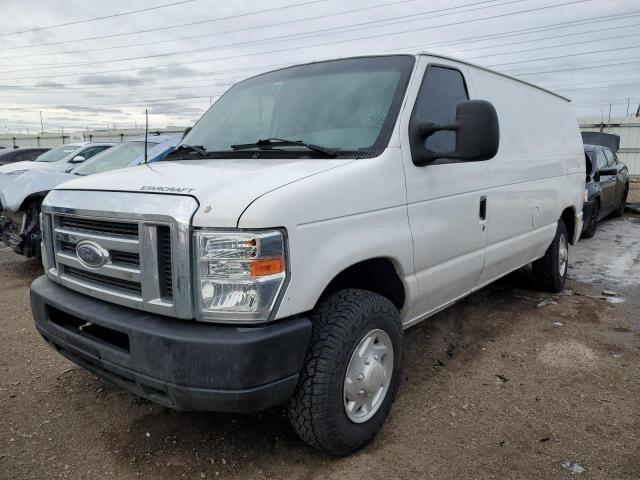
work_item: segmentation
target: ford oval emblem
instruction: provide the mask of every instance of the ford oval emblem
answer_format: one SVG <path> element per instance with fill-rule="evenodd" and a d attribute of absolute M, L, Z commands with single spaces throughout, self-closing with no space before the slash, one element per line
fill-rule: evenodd
<path fill-rule="evenodd" d="M 85 266 L 89 268 L 98 268 L 108 262 L 109 258 L 109 252 L 98 244 L 94 242 L 86 240 L 78 243 L 76 247 L 76 254 L 80 262 Z"/>

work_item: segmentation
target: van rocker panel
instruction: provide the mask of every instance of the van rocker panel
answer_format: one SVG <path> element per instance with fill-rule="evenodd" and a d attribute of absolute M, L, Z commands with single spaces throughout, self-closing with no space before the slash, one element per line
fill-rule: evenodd
<path fill-rule="evenodd" d="M 257 411 L 285 403 L 295 390 L 311 331 L 310 319 L 302 317 L 291 318 L 261 327 L 241 327 L 216 325 L 175 319 L 122 307 L 74 292 L 42 276 L 33 282 L 31 288 L 32 311 L 39 333 L 58 351 L 72 361 L 96 374 L 112 381 L 124 389 L 155 402 L 175 409 L 244 412 Z"/>

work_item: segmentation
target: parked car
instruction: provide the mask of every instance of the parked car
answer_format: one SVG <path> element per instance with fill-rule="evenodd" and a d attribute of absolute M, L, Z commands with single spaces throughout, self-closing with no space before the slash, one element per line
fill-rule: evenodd
<path fill-rule="evenodd" d="M 9 149 L 4 149 L 0 151 L 0 166 L 23 161 L 33 161 L 41 155 L 50 150 L 49 148 L 44 148 L 36 147 L 38 148 L 24 147 L 25 148 Z"/>
<path fill-rule="evenodd" d="M 248 412 L 286 404 L 290 423 L 304 441 L 334 455 L 347 455 L 370 441 L 391 409 L 401 379 L 404 329 L 421 322 L 450 304 L 530 262 L 536 288 L 559 293 L 567 275 L 569 245 L 580 238 L 585 177 L 584 152 L 571 104 L 564 98 L 519 80 L 471 64 L 435 54 L 358 57 L 288 67 L 242 81 L 225 93 L 193 127 L 173 153 L 158 163 L 71 180 L 53 189 L 44 200 L 42 212 L 44 276 L 31 283 L 31 305 L 37 329 L 56 350 L 81 366 L 155 402 L 177 409 Z"/>
<path fill-rule="evenodd" d="M 583 213 L 584 222 L 582 236 L 587 239 L 594 236 L 599 221 L 611 214 L 618 216 L 623 215 L 629 190 L 629 176 L 628 169 L 624 163 L 620 161 L 617 155 L 620 139 L 618 135 L 595 132 L 582 132 L 584 145 L 586 168 L 586 180 Z"/>
<path fill-rule="evenodd" d="M 39 169 L 30 171 L 9 182 L 3 182 L 3 177 L 13 178 L 6 174 L 0 174 L 0 186 L 4 185 L 0 191 L 1 214 L 0 219 L 0 237 L 5 244 L 13 248 L 14 252 L 29 257 L 40 256 L 41 236 L 39 218 L 42 201 L 49 191 L 56 186 L 74 178 L 136 165 L 144 162 L 145 139 L 141 138 L 125 142 L 101 152 L 68 173 L 45 171 Z M 159 161 L 171 152 L 180 140 L 180 135 L 155 135 L 149 137 L 147 144 L 147 162 Z"/>
<path fill-rule="evenodd" d="M 116 143 L 92 142 L 81 142 L 66 144 L 53 149 L 41 155 L 32 161 L 22 161 L 13 163 L 8 165 L 0 166 L 0 173 L 5 173 L 16 176 L 24 173 L 30 170 L 37 169 L 60 172 L 68 172 L 86 160 L 103 151 L 117 144 Z"/>

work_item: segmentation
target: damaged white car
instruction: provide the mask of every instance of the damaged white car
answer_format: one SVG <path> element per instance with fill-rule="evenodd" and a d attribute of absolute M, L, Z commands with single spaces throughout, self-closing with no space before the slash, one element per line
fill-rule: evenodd
<path fill-rule="evenodd" d="M 28 257 L 39 257 L 41 240 L 39 216 L 43 199 L 54 187 L 72 179 L 136 165 L 145 162 L 144 138 L 137 138 L 108 149 L 99 154 L 67 173 L 40 169 L 28 171 L 18 176 L 0 173 L 0 237 L 5 244 L 21 255 Z M 147 140 L 147 161 L 152 162 L 162 159 L 172 151 L 180 140 L 181 135 L 152 135 Z"/>

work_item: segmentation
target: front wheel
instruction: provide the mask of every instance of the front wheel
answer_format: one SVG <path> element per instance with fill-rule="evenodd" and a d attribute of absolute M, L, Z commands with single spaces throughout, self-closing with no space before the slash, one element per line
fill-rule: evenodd
<path fill-rule="evenodd" d="M 288 405 L 288 415 L 291 424 L 301 439 L 312 446 L 336 456 L 347 455 L 364 446 L 373 438 L 387 416 L 397 393 L 401 375 L 403 332 L 398 311 L 388 299 L 372 292 L 355 289 L 346 289 L 333 294 L 321 301 L 310 317 L 313 323 L 311 338 L 297 390 Z"/>
<path fill-rule="evenodd" d="M 533 262 L 533 266 L 532 271 L 534 284 L 538 289 L 554 293 L 560 292 L 563 288 L 567 275 L 569 255 L 568 252 L 568 236 L 566 227 L 563 221 L 559 220 L 557 224 L 557 228 L 555 236 L 551 244 L 543 257 Z"/>

